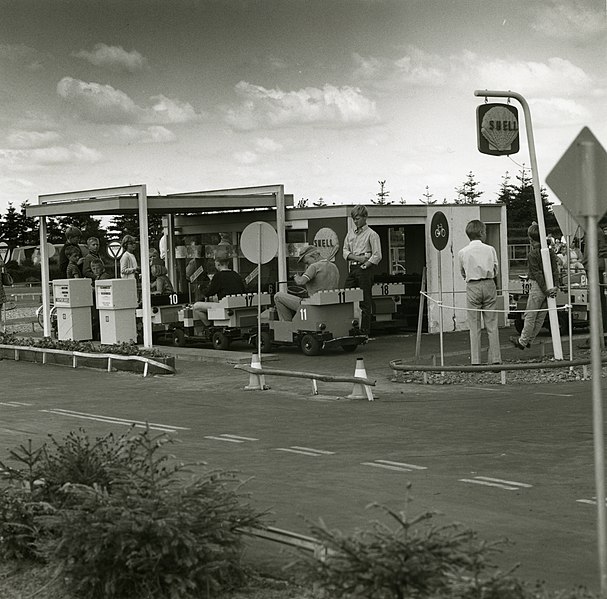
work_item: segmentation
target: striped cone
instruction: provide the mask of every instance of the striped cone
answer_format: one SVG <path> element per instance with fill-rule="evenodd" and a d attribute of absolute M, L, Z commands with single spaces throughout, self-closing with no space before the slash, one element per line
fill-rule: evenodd
<path fill-rule="evenodd" d="M 353 389 L 351 394 L 346 397 L 349 399 L 367 399 L 370 401 L 374 400 L 373 394 L 370 386 L 358 382 L 354 382 Z M 364 358 L 357 358 L 355 368 L 354 377 L 364 378 L 368 378 L 364 364 Z"/>
<path fill-rule="evenodd" d="M 265 376 L 262 374 L 258 374 L 250 373 L 249 384 L 244 388 L 247 390 L 264 390 L 269 388 L 265 384 Z M 262 368 L 258 353 L 252 353 L 251 368 L 261 370 Z"/>

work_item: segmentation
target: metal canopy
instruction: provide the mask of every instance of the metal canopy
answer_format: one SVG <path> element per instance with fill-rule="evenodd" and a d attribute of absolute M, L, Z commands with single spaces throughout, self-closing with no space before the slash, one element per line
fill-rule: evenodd
<path fill-rule="evenodd" d="M 42 273 L 44 336 L 50 336 L 50 282 L 47 243 L 47 217 L 77 214 L 106 215 L 137 213 L 139 219 L 141 264 L 149 264 L 148 223 L 148 212 L 169 215 L 169 244 L 167 249 L 172 257 L 172 215 L 183 213 L 212 213 L 251 210 L 262 208 L 275 208 L 277 232 L 279 241 L 278 262 L 279 288 L 286 290 L 286 252 L 285 231 L 286 205 L 293 206 L 293 196 L 284 194 L 284 185 L 271 185 L 195 192 L 147 197 L 146 185 L 131 185 L 121 187 L 103 188 L 53 194 L 39 195 L 37 206 L 26 206 L 26 216 L 39 218 Z M 150 293 L 142 293 L 144 347 L 152 347 L 151 309 Z M 142 268 L 142 289 L 150 289 L 149 268 Z"/>

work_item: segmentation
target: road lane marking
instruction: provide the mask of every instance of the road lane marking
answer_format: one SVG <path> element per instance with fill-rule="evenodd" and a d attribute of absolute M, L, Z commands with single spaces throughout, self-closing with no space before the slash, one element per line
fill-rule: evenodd
<path fill-rule="evenodd" d="M 363 465 L 374 467 L 381 468 L 388 470 L 398 471 L 403 472 L 410 472 L 416 470 L 423 470 L 427 469 L 427 467 L 404 463 L 388 460 L 375 460 L 373 461 L 360 463 Z"/>
<path fill-rule="evenodd" d="M 571 394 L 549 393 L 547 392 L 535 392 L 534 395 L 544 395 L 548 396 L 565 397 L 572 397 L 575 395 Z"/>
<path fill-rule="evenodd" d="M 276 451 L 279 451 L 293 453 L 304 455 L 313 456 L 317 457 L 325 455 L 334 455 L 335 452 L 299 446 L 292 446 L 288 448 L 275 448 Z"/>
<path fill-rule="evenodd" d="M 291 446 L 292 450 L 293 449 L 318 453 L 324 455 L 333 455 L 336 453 L 335 452 L 324 450 L 305 447 L 299 446 Z"/>
<path fill-rule="evenodd" d="M 0 402 L 0 406 L 1 405 L 12 407 L 16 407 L 31 406 L 32 404 L 21 402 L 14 401 L 11 401 L 7 402 Z"/>
<path fill-rule="evenodd" d="M 220 437 L 230 438 L 239 440 L 248 441 L 257 441 L 260 439 L 250 437 L 237 435 L 229 434 L 221 434 Z"/>
<path fill-rule="evenodd" d="M 388 460 L 383 460 L 379 459 L 373 461 L 381 464 L 385 464 L 399 466 L 415 470 L 425 470 L 428 468 L 427 467 L 416 465 L 406 463 L 402 463 L 394 461 Z"/>
<path fill-rule="evenodd" d="M 471 479 L 467 478 L 459 479 L 460 482 L 500 488 L 506 490 L 520 490 L 523 488 L 531 488 L 532 485 L 525 483 L 518 482 L 482 476 L 478 476 Z"/>
<path fill-rule="evenodd" d="M 597 505 L 596 498 L 597 497 L 593 497 L 593 499 L 580 499 L 576 500 L 576 502 L 590 505 Z M 606 500 L 606 505 L 607 503 L 607 498 Z"/>
<path fill-rule="evenodd" d="M 112 424 L 119 424 L 129 426 L 134 426 L 138 428 L 145 428 L 147 425 L 152 430 L 175 433 L 179 430 L 191 430 L 187 428 L 171 425 L 167 425 L 159 423 L 147 423 L 143 421 L 133 420 L 80 412 L 56 408 L 47 410 L 42 409 L 41 412 L 70 417 L 96 421 Z"/>
<path fill-rule="evenodd" d="M 203 437 L 206 439 L 235 443 L 244 443 L 244 440 L 242 440 L 230 438 L 219 436 L 209 436 L 211 435 Z"/>

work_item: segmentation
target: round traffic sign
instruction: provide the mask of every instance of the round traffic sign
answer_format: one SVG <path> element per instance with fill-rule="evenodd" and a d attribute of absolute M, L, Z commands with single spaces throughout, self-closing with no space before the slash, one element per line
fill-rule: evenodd
<path fill-rule="evenodd" d="M 276 256 L 278 248 L 278 236 L 274 228 L 268 223 L 261 221 L 250 223 L 241 234 L 240 247 L 244 256 L 251 262 L 257 264 L 264 264 L 270 261 Z"/>
<path fill-rule="evenodd" d="M 120 242 L 115 241 L 111 242 L 107 245 L 107 251 L 109 256 L 117 260 L 123 253 L 123 249 Z"/>
<path fill-rule="evenodd" d="M 447 245 L 449 238 L 449 227 L 447 219 L 443 212 L 437 211 L 432 218 L 430 228 L 430 235 L 433 245 L 438 251 L 442 251 Z"/>

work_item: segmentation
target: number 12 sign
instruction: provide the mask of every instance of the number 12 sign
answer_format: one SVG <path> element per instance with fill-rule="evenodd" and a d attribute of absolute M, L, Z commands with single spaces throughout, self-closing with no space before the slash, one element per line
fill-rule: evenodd
<path fill-rule="evenodd" d="M 447 219 L 443 212 L 437 211 L 432 218 L 430 228 L 430 234 L 433 246 L 439 251 L 442 251 L 447 245 L 449 238 L 449 227 Z"/>

